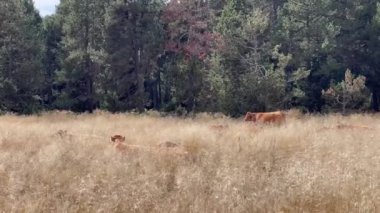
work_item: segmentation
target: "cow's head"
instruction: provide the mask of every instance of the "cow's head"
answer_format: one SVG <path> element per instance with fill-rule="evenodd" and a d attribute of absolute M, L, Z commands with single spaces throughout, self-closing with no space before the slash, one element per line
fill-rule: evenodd
<path fill-rule="evenodd" d="M 245 116 L 244 121 L 251 121 L 256 122 L 256 113 L 247 112 Z"/>
<path fill-rule="evenodd" d="M 121 143 L 125 141 L 125 137 L 121 135 L 115 135 L 111 137 L 111 143 Z"/>

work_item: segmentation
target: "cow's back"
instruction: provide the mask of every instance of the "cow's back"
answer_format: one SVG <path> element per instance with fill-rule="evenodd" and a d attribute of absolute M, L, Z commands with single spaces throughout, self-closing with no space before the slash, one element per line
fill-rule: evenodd
<path fill-rule="evenodd" d="M 284 113 L 280 111 L 275 111 L 277 112 L 258 113 L 257 112 L 256 119 L 257 121 L 265 123 L 281 123 L 285 121 L 285 115 Z"/>

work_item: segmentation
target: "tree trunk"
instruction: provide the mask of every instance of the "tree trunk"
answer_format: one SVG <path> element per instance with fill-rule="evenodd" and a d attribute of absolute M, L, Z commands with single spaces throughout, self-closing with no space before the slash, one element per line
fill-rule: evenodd
<path fill-rule="evenodd" d="M 134 58 L 135 62 L 135 71 L 137 75 L 137 108 L 140 113 L 144 111 L 144 76 L 143 69 L 141 69 L 141 50 L 138 48 L 135 49 L 135 54 Z"/>
<path fill-rule="evenodd" d="M 372 89 L 372 108 L 375 112 L 379 112 L 379 96 L 378 92 L 379 88 L 378 89 L 375 85 Z"/>
<path fill-rule="evenodd" d="M 158 92 L 157 96 L 158 96 L 157 110 L 161 109 L 162 101 L 162 97 L 161 82 L 161 68 L 159 68 L 158 71 L 157 81 L 158 85 Z"/>
<path fill-rule="evenodd" d="M 272 3 L 271 19 L 272 25 L 273 26 L 275 26 L 276 22 L 277 24 L 278 16 L 278 8 L 280 5 L 278 1 L 276 0 L 274 0 Z"/>
<path fill-rule="evenodd" d="M 194 85 L 194 74 L 195 76 L 194 69 L 194 62 L 191 62 L 189 75 L 188 90 L 188 95 L 187 99 L 188 99 L 186 104 L 186 108 L 187 112 L 192 112 L 194 109 L 195 102 Z"/>
<path fill-rule="evenodd" d="M 89 33 L 89 21 L 87 16 L 85 27 L 84 49 L 85 53 L 85 72 L 86 91 L 87 95 L 85 105 L 85 110 L 90 112 L 91 113 L 93 112 L 94 108 L 94 99 L 93 80 L 93 72 L 91 60 L 89 52 L 89 46 L 90 42 Z"/>
<path fill-rule="evenodd" d="M 346 115 L 347 109 L 348 99 L 348 95 L 345 89 L 343 91 L 342 106 L 342 111 L 343 115 Z"/>
<path fill-rule="evenodd" d="M 94 109 L 94 100 L 93 81 L 90 57 L 88 56 L 87 55 L 86 63 L 86 67 L 87 73 L 86 77 L 87 93 L 86 110 L 92 113 Z"/>
<path fill-rule="evenodd" d="M 346 115 L 346 103 L 344 102 L 342 106 L 342 111 L 343 115 Z"/>
<path fill-rule="evenodd" d="M 143 51 L 142 45 L 140 40 L 141 38 L 139 37 L 140 35 L 138 31 L 139 25 L 139 19 L 143 17 L 144 13 L 142 13 L 137 16 L 132 16 L 134 20 L 133 19 L 134 31 L 134 37 L 132 43 L 133 41 L 134 59 L 135 71 L 137 79 L 137 89 L 136 93 L 137 97 L 137 109 L 141 114 L 144 110 L 144 89 L 145 91 L 144 82 L 144 76 L 145 78 L 144 71 L 145 71 L 143 67 L 142 66 L 141 55 L 144 54 Z"/>
<path fill-rule="evenodd" d="M 152 98 L 153 108 L 156 110 L 160 109 L 159 108 L 158 90 L 157 86 L 157 82 L 155 81 L 154 80 L 152 87 Z"/>

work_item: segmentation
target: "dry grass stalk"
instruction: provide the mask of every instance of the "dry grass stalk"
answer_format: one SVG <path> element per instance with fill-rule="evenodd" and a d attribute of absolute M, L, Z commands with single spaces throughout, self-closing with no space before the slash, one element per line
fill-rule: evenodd
<path fill-rule="evenodd" d="M 164 118 L 146 115 L 113 114 L 98 112 L 94 115 L 78 115 L 58 112 L 35 116 L 19 117 L 11 115 L 0 116 L 0 210 L 6 212 L 377 212 L 380 208 L 380 115 L 323 116 L 289 117 L 284 125 L 254 126 L 239 120 L 205 114 L 194 119 Z M 110 138 L 115 133 L 119 133 L 121 137 L 113 142 L 113 147 L 109 144 Z M 213 130 L 212 125 L 223 125 L 222 130 Z M 117 149 L 125 149 L 126 155 L 118 154 Z M 335 127 L 327 131 L 318 131 L 324 127 Z"/>

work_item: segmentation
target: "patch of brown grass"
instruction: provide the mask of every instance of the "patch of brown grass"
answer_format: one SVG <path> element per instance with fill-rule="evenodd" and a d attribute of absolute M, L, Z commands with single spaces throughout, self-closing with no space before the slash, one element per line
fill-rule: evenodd
<path fill-rule="evenodd" d="M 111 114 L 99 111 L 92 115 L 87 114 L 77 115 L 67 112 L 46 113 L 40 116 L 22 116 L 7 115 L 0 117 L 0 210 L 6 212 L 378 212 L 380 208 L 380 116 L 362 114 L 345 117 L 337 115 L 325 116 L 301 116 L 295 112 L 283 126 L 258 126 L 222 116 L 214 116 L 207 114 L 198 115 L 193 119 L 183 119 L 172 117 L 162 118 L 155 113 L 147 115 Z M 145 148 L 131 154 L 117 152 L 110 142 L 110 137 L 118 134 L 124 136 L 126 145 Z M 158 147 L 168 141 L 179 145 L 174 147 Z M 351 127 L 370 127 L 363 130 L 356 128 L 334 128 L 338 126 Z M 187 154 L 177 156 L 177 151 Z"/>

